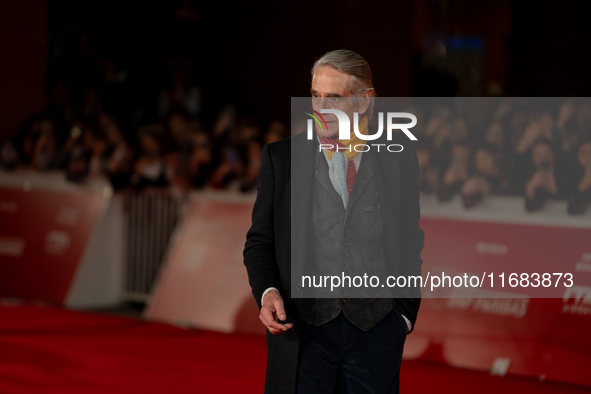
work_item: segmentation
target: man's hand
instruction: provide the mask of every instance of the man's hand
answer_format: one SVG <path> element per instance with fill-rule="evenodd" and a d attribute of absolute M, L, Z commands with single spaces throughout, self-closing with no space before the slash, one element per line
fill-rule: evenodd
<path fill-rule="evenodd" d="M 277 320 L 286 320 L 286 315 L 283 300 L 279 293 L 273 290 L 268 292 L 264 297 L 262 306 L 260 312 L 259 317 L 262 322 L 273 335 L 276 335 L 284 332 L 292 328 L 293 324 L 289 323 L 285 324 L 278 323 Z"/>

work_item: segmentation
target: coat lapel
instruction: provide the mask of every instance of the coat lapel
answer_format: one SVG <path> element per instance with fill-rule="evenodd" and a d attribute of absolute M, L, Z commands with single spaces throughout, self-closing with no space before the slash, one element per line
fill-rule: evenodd
<path fill-rule="evenodd" d="M 298 141 L 292 141 L 291 181 L 292 203 L 294 207 L 294 214 L 298 215 L 298 220 L 303 215 L 310 212 L 311 203 L 314 178 L 314 158 L 315 148 L 317 144 L 315 140 L 306 140 L 302 134 Z"/>
<path fill-rule="evenodd" d="M 298 282 L 303 274 L 303 267 L 306 260 L 306 245 L 308 230 L 310 227 L 313 185 L 315 181 L 314 171 L 315 161 L 314 155 L 317 143 L 315 139 L 311 140 L 307 140 L 303 134 L 292 137 L 290 179 L 291 187 L 291 294 L 298 304 L 304 294 L 298 293 L 301 283 Z"/>

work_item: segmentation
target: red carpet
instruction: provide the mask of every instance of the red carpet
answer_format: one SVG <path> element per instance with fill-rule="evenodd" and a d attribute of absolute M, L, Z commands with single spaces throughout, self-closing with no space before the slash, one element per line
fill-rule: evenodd
<path fill-rule="evenodd" d="M 186 330 L 168 325 L 143 322 L 132 319 L 71 311 L 30 305 L 0 306 L 0 394 L 23 393 L 206 393 L 225 394 L 262 393 L 266 353 L 264 338 L 255 336 L 223 334 L 197 330 Z M 552 383 L 513 378 L 490 377 L 487 373 L 455 369 L 437 364 L 404 361 L 401 393 L 505 393 L 587 393 L 591 390 Z"/>

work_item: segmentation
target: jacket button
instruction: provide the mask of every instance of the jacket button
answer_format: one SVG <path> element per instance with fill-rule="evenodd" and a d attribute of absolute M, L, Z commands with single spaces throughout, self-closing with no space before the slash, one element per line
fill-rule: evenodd
<path fill-rule="evenodd" d="M 335 306 L 334 309 L 336 311 L 338 311 L 340 308 L 337 306 Z"/>
<path fill-rule="evenodd" d="M 348 242 L 344 242 L 344 245 L 347 246 L 349 245 Z"/>
<path fill-rule="evenodd" d="M 301 291 L 301 286 L 298 284 L 296 287 L 297 291 Z"/>
<path fill-rule="evenodd" d="M 343 298 L 342 301 L 344 304 L 346 302 L 346 298 Z"/>
<path fill-rule="evenodd" d="M 350 233 L 346 232 L 348 233 L 345 233 L 345 236 L 348 237 L 350 236 Z"/>
<path fill-rule="evenodd" d="M 347 252 L 346 251 L 345 256 L 349 257 L 349 252 Z"/>
<path fill-rule="evenodd" d="M 350 223 L 348 222 L 346 222 L 345 225 L 346 227 L 350 227 Z"/>
<path fill-rule="evenodd" d="M 345 266 L 348 266 L 349 264 L 348 260 L 347 262 L 346 260 L 344 263 Z"/>

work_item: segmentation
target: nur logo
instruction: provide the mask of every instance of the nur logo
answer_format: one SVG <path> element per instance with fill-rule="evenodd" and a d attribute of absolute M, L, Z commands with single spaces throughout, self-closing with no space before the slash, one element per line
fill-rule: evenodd
<path fill-rule="evenodd" d="M 351 139 L 351 125 L 349 117 L 345 112 L 335 109 L 321 109 L 320 112 L 306 107 L 302 107 L 313 112 L 304 112 L 313 119 L 308 119 L 307 126 L 307 140 L 313 139 L 314 120 L 322 130 L 325 126 L 328 131 L 328 126 L 322 114 L 333 114 L 338 118 L 339 129 L 338 140 L 347 140 Z M 392 140 L 392 136 L 393 130 L 401 130 L 410 140 L 417 141 L 417 138 L 408 130 L 417 124 L 417 119 L 413 114 L 404 112 L 388 112 L 386 116 L 386 126 L 387 140 Z M 377 140 L 383 134 L 384 128 L 384 112 L 378 112 L 378 129 L 376 133 L 372 135 L 364 135 L 359 130 L 359 116 L 358 112 L 353 112 L 353 130 L 355 134 L 359 139 L 367 141 Z M 385 146 L 385 144 L 365 144 L 359 146 L 361 150 L 357 150 L 357 146 L 353 147 L 356 151 L 363 152 L 370 150 L 372 146 L 376 146 L 379 152 L 380 146 Z M 392 144 L 387 146 L 388 151 L 393 152 L 399 152 L 403 150 L 402 144 Z M 406 118 L 412 121 L 409 123 L 394 123 L 394 119 L 400 118 Z M 333 149 L 333 145 L 324 144 L 320 144 L 320 149 Z M 400 148 L 398 150 L 391 150 L 392 145 Z"/>
<path fill-rule="evenodd" d="M 314 119 L 317 123 L 321 129 L 323 129 L 322 124 L 318 118 L 322 119 L 324 125 L 328 130 L 328 127 L 324 118 L 319 112 L 307 107 L 303 107 L 304 109 L 312 111 L 314 114 L 307 112 L 303 112 L 307 115 L 308 115 Z M 310 137 L 310 133 L 311 125 L 313 125 L 312 120 L 313 119 L 309 119 L 308 122 L 308 139 L 312 139 Z M 317 116 L 313 115 L 316 114 Z"/>

